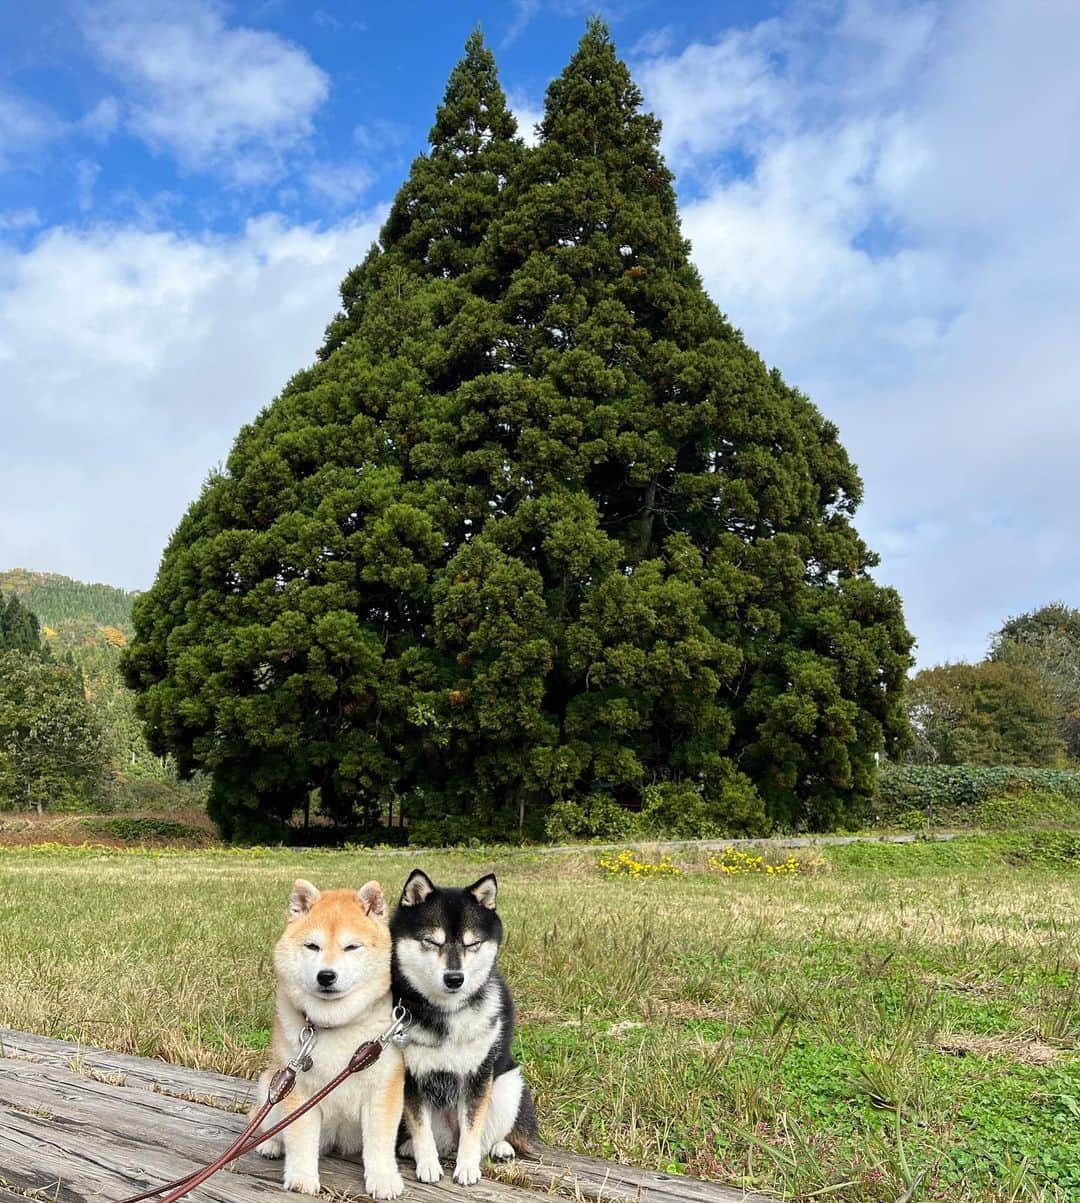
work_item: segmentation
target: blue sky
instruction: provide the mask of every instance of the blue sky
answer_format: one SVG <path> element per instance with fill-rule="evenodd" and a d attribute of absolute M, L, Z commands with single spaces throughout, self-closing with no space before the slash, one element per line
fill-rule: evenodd
<path fill-rule="evenodd" d="M 325 222 L 361 204 L 392 195 L 424 141 L 447 78 L 470 31 L 479 26 L 496 52 L 507 88 L 530 114 L 541 106 L 547 82 L 563 67 L 595 5 L 523 3 L 381 5 L 330 0 L 321 5 L 279 0 L 243 3 L 181 2 L 10 3 L 0 3 L 0 112 L 9 118 L 3 187 L 9 238 L 18 230 L 9 213 L 36 214 L 37 222 L 22 225 L 25 239 L 43 225 L 153 219 L 172 229 L 229 234 L 255 212 L 270 208 L 294 222 Z M 721 35 L 734 23 L 761 21 L 779 6 L 748 3 L 686 5 L 675 24 L 657 25 L 665 6 L 644 2 L 613 6 L 608 13 L 626 49 Z"/>
<path fill-rule="evenodd" d="M 1080 267 L 1080 92 L 1074 60 L 1080 37 L 1080 5 L 1061 2 L 817 0 L 812 3 L 577 3 L 571 0 L 395 5 L 200 0 L 0 3 L 0 568 L 19 565 L 140 588 L 150 584 L 163 543 L 208 470 L 225 456 L 234 433 L 312 356 L 346 270 L 362 256 L 428 128 L 448 73 L 475 25 L 483 27 L 525 133 L 540 114 L 545 86 L 571 54 L 590 10 L 601 10 L 664 130 L 664 151 L 677 175 L 684 225 L 708 289 L 753 345 L 834 419 L 867 484 L 859 528 L 884 558 L 878 576 L 901 589 L 923 663 L 981 656 L 987 635 L 1006 615 L 1058 598 L 1080 606 L 1080 491 L 1074 486 L 1080 441 Z"/>

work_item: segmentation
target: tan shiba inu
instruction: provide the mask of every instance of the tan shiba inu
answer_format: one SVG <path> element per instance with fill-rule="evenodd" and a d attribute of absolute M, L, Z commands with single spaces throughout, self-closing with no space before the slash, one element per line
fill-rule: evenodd
<path fill-rule="evenodd" d="M 272 1075 L 296 1054 L 304 1025 L 310 1021 L 316 1032 L 311 1068 L 298 1074 L 294 1091 L 269 1113 L 264 1126 L 269 1127 L 293 1111 L 343 1069 L 359 1044 L 377 1038 L 390 1025 L 392 1005 L 390 986 L 391 945 L 384 894 L 376 881 L 359 889 L 321 892 L 307 880 L 296 880 L 290 898 L 286 927 L 273 952 L 276 992 L 271 1065 L 259 1082 L 262 1100 Z M 395 1156 L 395 1143 L 402 1114 L 404 1069 L 400 1053 L 391 1044 L 371 1067 L 349 1078 L 316 1107 L 258 1149 L 265 1157 L 285 1156 L 284 1188 L 308 1194 L 319 1193 L 319 1152 L 334 1147 L 345 1154 L 362 1151 L 366 1192 L 378 1199 L 394 1199 L 404 1191 Z"/>

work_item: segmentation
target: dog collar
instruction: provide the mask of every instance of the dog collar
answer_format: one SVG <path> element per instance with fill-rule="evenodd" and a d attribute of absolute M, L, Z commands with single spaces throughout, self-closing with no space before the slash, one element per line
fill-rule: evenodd
<path fill-rule="evenodd" d="M 390 1026 L 378 1039 L 381 1044 L 391 1043 L 401 1051 L 409 1042 L 409 1030 L 413 1024 L 413 1017 L 407 1008 L 401 1003 L 396 1003 L 392 1010 Z M 306 1013 L 302 1013 L 304 1022 L 299 1035 L 297 1052 L 290 1063 L 294 1068 L 306 1072 L 312 1068 L 313 1060 L 310 1054 L 317 1041 L 319 1028 Z"/>

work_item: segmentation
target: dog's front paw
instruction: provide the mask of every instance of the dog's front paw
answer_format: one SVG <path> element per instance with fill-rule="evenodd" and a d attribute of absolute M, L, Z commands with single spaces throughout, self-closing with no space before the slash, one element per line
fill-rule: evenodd
<path fill-rule="evenodd" d="M 479 1182 L 482 1176 L 479 1161 L 473 1162 L 465 1162 L 458 1160 L 453 1173 L 453 1179 L 460 1185 L 469 1186 Z"/>
<path fill-rule="evenodd" d="M 256 1152 L 261 1156 L 268 1159 L 277 1159 L 283 1156 L 283 1142 L 280 1137 L 274 1137 L 263 1142 L 257 1146 Z"/>
<path fill-rule="evenodd" d="M 509 1160 L 515 1158 L 515 1151 L 512 1145 L 508 1142 L 504 1140 L 495 1143 L 490 1150 L 489 1156 L 494 1160 Z"/>
<path fill-rule="evenodd" d="M 404 1190 L 403 1179 L 395 1167 L 391 1169 L 365 1170 L 365 1189 L 367 1193 L 377 1199 L 394 1199 L 400 1196 Z"/>
<path fill-rule="evenodd" d="M 313 1174 L 293 1173 L 286 1172 L 284 1179 L 284 1186 L 286 1190 L 312 1195 L 317 1195 L 320 1191 L 320 1181 L 317 1173 Z"/>
<path fill-rule="evenodd" d="M 419 1157 L 416 1162 L 415 1175 L 418 1181 L 425 1183 L 437 1183 L 442 1175 L 442 1166 L 437 1157 L 431 1158 Z"/>

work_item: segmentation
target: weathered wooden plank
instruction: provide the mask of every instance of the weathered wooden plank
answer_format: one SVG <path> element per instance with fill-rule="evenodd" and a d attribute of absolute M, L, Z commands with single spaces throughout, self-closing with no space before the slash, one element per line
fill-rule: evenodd
<path fill-rule="evenodd" d="M 12 1056 L 0 1062 L 0 1105 L 52 1111 L 111 1140 L 127 1140 L 143 1150 L 142 1164 L 157 1182 L 181 1173 L 189 1164 L 207 1160 L 211 1149 L 225 1147 L 244 1124 L 236 1109 L 250 1102 L 254 1084 L 236 1078 L 85 1047 L 79 1044 L 0 1029 L 0 1046 Z M 524 1187 L 612 1203 L 768 1203 L 767 1197 L 697 1180 L 608 1162 L 547 1147 L 538 1161 L 520 1159 L 502 1173 L 505 1183 L 486 1180 L 470 1190 L 472 1199 L 500 1203 L 536 1197 Z M 324 1159 L 324 1184 L 338 1190 L 355 1192 L 363 1181 L 358 1168 L 340 1159 Z M 425 1203 L 442 1203 L 459 1189 L 445 1181 L 435 1186 L 416 1183 L 407 1162 L 402 1167 L 409 1197 Z M 240 1173 L 229 1178 L 280 1181 L 281 1167 L 249 1156 Z M 161 1146 L 182 1157 L 179 1169 L 158 1171 L 158 1151 Z M 133 1187 L 102 1196 L 114 1199 L 135 1191 Z M 5 1149 L 0 1131 L 0 1167 Z M 72 1073 L 72 1062 L 84 1072 Z"/>
<path fill-rule="evenodd" d="M 190 1162 L 165 1150 L 148 1150 L 139 1142 L 124 1139 L 97 1127 L 57 1113 L 50 1117 L 9 1111 L 0 1130 L 0 1163 L 5 1180 L 18 1189 L 37 1192 L 58 1203 L 83 1203 L 116 1200 L 189 1171 Z M 201 1198 L 218 1203 L 264 1203 L 274 1194 L 271 1184 L 241 1175 L 219 1175 L 206 1184 Z"/>
<path fill-rule="evenodd" d="M 94 1074 L 123 1079 L 127 1085 L 145 1087 L 181 1097 L 194 1097 L 223 1109 L 245 1109 L 253 1098 L 253 1083 L 213 1072 L 99 1049 L 71 1040 L 61 1040 L 0 1028 L 0 1056 L 24 1058 L 47 1064 L 66 1066 L 78 1063 Z"/>
<path fill-rule="evenodd" d="M 552 1148 L 545 1148 L 539 1161 L 523 1159 L 514 1163 L 517 1180 L 528 1183 L 538 1190 L 551 1191 L 562 1188 L 588 1199 L 627 1203 L 645 1200 L 652 1203 L 771 1203 L 766 1197 L 710 1182 L 605 1161 Z"/>
<path fill-rule="evenodd" d="M 245 1125 L 241 1115 L 142 1089 L 119 1087 L 81 1076 L 61 1067 L 0 1059 L 0 1108 L 6 1112 L 0 1130 L 0 1171 L 11 1185 L 25 1190 L 43 1190 L 63 1203 L 116 1200 L 189 1172 L 232 1142 Z M 282 1165 L 251 1155 L 243 1159 L 239 1172 L 218 1174 L 198 1190 L 200 1198 L 218 1203 L 251 1203 L 279 1197 Z M 465 1191 L 448 1180 L 434 1185 L 415 1182 L 407 1164 L 402 1167 L 409 1197 L 421 1203 L 446 1203 L 465 1194 L 481 1203 L 535 1203 L 533 1191 L 488 1179 Z M 323 1157 L 321 1165 L 323 1188 L 363 1197 L 363 1170 L 358 1158 Z"/>

